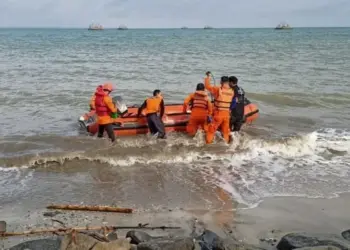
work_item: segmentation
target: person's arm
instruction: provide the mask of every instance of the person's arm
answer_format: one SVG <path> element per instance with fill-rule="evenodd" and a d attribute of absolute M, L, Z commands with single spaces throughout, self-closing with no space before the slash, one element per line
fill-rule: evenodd
<path fill-rule="evenodd" d="M 188 106 L 189 104 L 193 99 L 193 94 L 188 95 L 186 98 L 185 97 L 183 108 L 183 112 L 186 113 L 187 111 Z"/>
<path fill-rule="evenodd" d="M 139 107 L 137 115 L 139 117 L 141 114 L 144 108 L 145 109 L 147 106 L 147 101 L 145 100 L 141 106 L 142 107 Z"/>
<path fill-rule="evenodd" d="M 237 92 L 237 87 L 233 87 L 232 89 L 234 93 L 234 97 L 232 97 L 237 99 L 237 95 L 238 91 Z"/>
<path fill-rule="evenodd" d="M 162 99 L 160 103 L 160 117 L 162 118 L 164 115 L 165 109 L 164 100 Z"/>
<path fill-rule="evenodd" d="M 210 77 L 208 74 L 207 76 L 204 80 L 205 87 L 212 95 L 217 96 L 219 88 L 216 86 L 212 86 L 210 82 Z"/>
<path fill-rule="evenodd" d="M 211 116 L 213 115 L 213 104 L 212 104 L 210 99 L 208 97 L 208 105 L 207 103 L 208 107 L 208 115 Z"/>
<path fill-rule="evenodd" d="M 116 113 L 117 111 L 117 110 L 113 102 L 111 97 L 109 96 L 105 96 L 104 99 L 104 101 L 109 110 L 113 113 Z"/>
<path fill-rule="evenodd" d="M 114 103 L 113 102 L 112 98 L 109 96 L 105 96 L 104 99 L 104 101 L 106 105 L 110 111 L 111 113 L 111 118 L 115 118 L 119 117 L 117 115 L 117 110 Z"/>
<path fill-rule="evenodd" d="M 230 110 L 233 110 L 236 106 L 237 102 L 237 98 L 234 96 L 232 99 L 231 105 L 230 106 Z"/>

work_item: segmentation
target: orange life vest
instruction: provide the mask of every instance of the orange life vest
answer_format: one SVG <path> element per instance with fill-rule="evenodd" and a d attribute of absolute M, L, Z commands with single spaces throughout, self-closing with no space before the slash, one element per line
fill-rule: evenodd
<path fill-rule="evenodd" d="M 209 99 L 207 93 L 204 91 L 196 91 L 194 94 L 193 98 L 191 102 L 192 102 L 191 107 L 191 109 L 197 108 L 202 109 L 208 109 L 208 105 Z"/>
<path fill-rule="evenodd" d="M 216 110 L 220 110 L 229 111 L 233 96 L 234 96 L 234 93 L 232 89 L 230 88 L 222 88 L 222 86 L 219 90 L 219 94 L 218 94 L 217 98 L 214 99 L 214 105 Z"/>
<path fill-rule="evenodd" d="M 146 100 L 146 114 L 158 113 L 160 110 L 160 104 L 162 100 L 162 98 L 156 97 L 151 97 Z"/>
<path fill-rule="evenodd" d="M 103 90 L 101 85 L 101 87 L 98 88 L 95 94 L 95 102 L 96 114 L 101 117 L 102 116 L 108 116 L 110 115 L 110 111 L 108 107 L 105 103 L 104 98 L 106 95 Z"/>

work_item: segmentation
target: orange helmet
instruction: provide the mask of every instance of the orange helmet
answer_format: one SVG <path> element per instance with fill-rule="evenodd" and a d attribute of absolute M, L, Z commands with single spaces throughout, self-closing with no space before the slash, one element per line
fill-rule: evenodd
<path fill-rule="evenodd" d="M 103 90 L 106 90 L 112 92 L 114 90 L 113 85 L 112 83 L 105 83 L 103 86 Z"/>

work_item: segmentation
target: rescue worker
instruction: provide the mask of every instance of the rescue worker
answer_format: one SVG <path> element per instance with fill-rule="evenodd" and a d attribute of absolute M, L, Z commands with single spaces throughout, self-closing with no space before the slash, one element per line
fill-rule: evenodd
<path fill-rule="evenodd" d="M 206 72 L 205 84 L 205 88 L 211 93 L 214 98 L 213 118 L 213 122 L 208 125 L 208 131 L 206 134 L 206 143 L 212 143 L 216 131 L 219 127 L 224 139 L 228 144 L 230 141 L 230 107 L 232 99 L 234 96 L 234 90 L 230 88 L 229 84 L 229 80 L 227 76 L 221 77 L 221 86 L 212 86 L 210 83 L 210 78 L 211 72 Z"/>
<path fill-rule="evenodd" d="M 195 92 L 187 96 L 184 102 L 183 108 L 183 112 L 186 113 L 189 106 L 191 107 L 191 113 L 189 121 L 186 128 L 187 133 L 191 136 L 194 136 L 197 132 L 198 129 L 202 129 L 207 132 L 207 126 L 208 122 L 211 122 L 212 118 L 212 104 L 210 99 L 208 95 L 205 91 L 205 87 L 203 83 L 198 83 Z"/>
<path fill-rule="evenodd" d="M 110 83 L 106 83 L 106 84 L 98 86 L 98 87 L 95 94 L 95 103 L 96 114 L 98 118 L 98 136 L 99 138 L 103 137 L 103 134 L 106 129 L 108 136 L 111 140 L 113 143 L 115 140 L 115 135 L 113 129 L 112 122 L 113 124 L 113 119 L 117 118 L 117 110 L 109 94 L 113 91 L 113 85 Z"/>
<path fill-rule="evenodd" d="M 146 114 L 148 125 L 149 128 L 152 135 L 156 134 L 158 131 L 158 135 L 157 138 L 166 139 L 165 127 L 163 123 L 162 118 L 164 116 L 165 108 L 163 98 L 160 90 L 156 89 L 153 93 L 153 97 L 146 99 L 142 105 L 138 110 L 138 112 L 137 116 L 139 117 L 144 109 L 146 109 Z M 159 111 L 160 115 L 158 117 L 158 113 Z"/>
<path fill-rule="evenodd" d="M 244 106 L 245 92 L 242 88 L 237 85 L 238 83 L 238 79 L 234 76 L 230 76 L 229 78 L 229 82 L 230 86 L 234 91 L 234 96 L 232 100 L 231 107 L 231 120 L 230 125 L 231 131 L 240 131 L 242 125 L 244 121 Z"/>

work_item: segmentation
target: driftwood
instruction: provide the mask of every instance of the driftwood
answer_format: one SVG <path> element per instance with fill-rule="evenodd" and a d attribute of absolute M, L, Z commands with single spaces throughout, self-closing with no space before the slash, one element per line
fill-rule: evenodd
<path fill-rule="evenodd" d="M 130 208 L 122 208 L 107 206 L 91 206 L 73 205 L 51 205 L 46 208 L 48 209 L 55 209 L 70 210 L 74 210 L 93 211 L 108 212 L 127 213 L 131 213 L 134 211 Z"/>
<path fill-rule="evenodd" d="M 31 230 L 20 232 L 6 232 L 0 233 L 0 237 L 9 237 L 13 236 L 30 235 L 37 234 L 52 233 L 56 234 L 61 233 L 67 233 L 73 231 L 79 232 L 80 231 L 96 231 L 100 230 L 109 231 L 114 231 L 120 229 L 148 229 L 152 230 L 159 229 L 165 230 L 166 229 L 180 229 L 180 227 L 170 227 L 166 226 L 152 227 L 147 227 L 143 225 L 139 224 L 139 226 L 104 226 L 84 227 L 62 228 L 57 228 L 41 229 Z"/>

